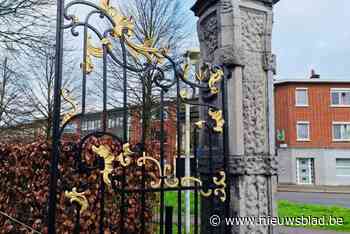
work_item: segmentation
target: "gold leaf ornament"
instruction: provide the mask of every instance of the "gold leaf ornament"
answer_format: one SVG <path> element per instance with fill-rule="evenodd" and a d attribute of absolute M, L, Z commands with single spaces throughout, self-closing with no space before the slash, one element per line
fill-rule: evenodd
<path fill-rule="evenodd" d="M 68 113 L 64 115 L 63 120 L 63 124 L 64 124 L 70 120 L 77 112 L 77 104 L 76 104 L 74 99 L 70 96 L 70 91 L 67 89 L 62 89 L 61 91 L 61 95 L 63 99 L 71 105 L 71 109 Z"/>
<path fill-rule="evenodd" d="M 77 192 L 77 188 L 73 188 L 71 192 L 67 191 L 65 191 L 65 196 L 69 199 L 71 203 L 75 202 L 79 204 L 81 208 L 80 207 L 80 211 L 81 213 L 85 211 L 88 207 L 89 206 L 88 201 L 86 197 L 84 192 L 80 193 Z"/>
<path fill-rule="evenodd" d="M 100 0 L 100 6 L 106 13 L 108 15 L 112 18 L 115 25 L 111 34 L 111 36 L 121 38 L 123 34 L 123 30 L 127 32 L 127 36 L 132 36 L 134 28 L 134 24 L 131 18 L 126 17 L 122 15 L 121 14 L 115 7 L 111 6 L 110 5 L 109 0 Z"/>
<path fill-rule="evenodd" d="M 196 73 L 195 76 L 198 81 L 203 81 L 204 80 L 204 76 L 202 72 L 203 71 L 199 71 L 199 73 Z"/>
<path fill-rule="evenodd" d="M 137 59 L 139 58 L 139 54 L 140 55 L 144 56 L 147 60 L 149 62 L 153 62 L 153 61 L 159 64 L 163 63 L 164 59 L 164 55 L 162 54 L 163 52 L 156 48 L 149 46 L 150 42 L 149 39 L 145 39 L 143 45 L 139 45 L 135 43 L 134 44 L 131 40 L 125 39 L 125 41 L 131 52 L 131 56 L 132 55 Z"/>
<path fill-rule="evenodd" d="M 225 190 L 227 185 L 226 184 L 226 175 L 224 171 L 220 171 L 219 174 L 221 175 L 221 179 L 219 179 L 216 177 L 213 178 L 214 185 L 221 186 L 221 187 L 215 189 L 214 191 L 214 195 L 219 197 L 222 202 L 225 202 L 226 200 L 226 190 Z M 221 193 L 221 196 L 219 196 L 220 194 L 218 193 Z"/>
<path fill-rule="evenodd" d="M 130 156 L 134 154 L 134 152 L 132 152 L 130 148 L 130 144 L 129 143 L 125 143 L 123 146 L 123 152 L 118 155 L 117 159 L 123 167 L 126 167 L 130 165 L 132 161 L 132 158 Z"/>
<path fill-rule="evenodd" d="M 140 167 L 144 166 L 148 163 L 146 162 L 149 161 L 155 164 L 157 167 L 159 174 L 160 178 L 164 177 L 163 176 L 160 163 L 155 158 L 148 156 L 147 157 L 145 152 L 143 152 L 143 156 L 137 159 L 137 165 Z M 154 188 L 159 188 L 161 185 L 161 179 L 157 180 L 159 181 L 151 181 L 151 187 Z"/>
<path fill-rule="evenodd" d="M 190 67 L 191 66 L 187 63 L 185 63 L 183 67 L 183 78 L 187 80 L 189 79 Z"/>
<path fill-rule="evenodd" d="M 93 44 L 91 36 L 89 34 L 87 41 L 87 55 L 97 58 L 102 58 L 103 56 L 103 49 L 98 47 L 95 47 Z M 107 38 L 104 38 L 101 40 L 102 44 L 108 40 Z"/>
<path fill-rule="evenodd" d="M 180 91 L 180 97 L 183 99 L 187 99 L 188 98 L 188 94 L 187 90 L 183 89 Z"/>
<path fill-rule="evenodd" d="M 203 186 L 203 182 L 199 179 L 195 177 L 188 176 L 186 177 L 182 177 L 181 180 L 181 185 L 184 186 L 190 186 L 191 181 L 192 182 L 197 183 L 202 187 Z M 202 196 L 207 197 L 208 197 L 212 195 L 212 189 L 210 189 L 207 191 L 201 190 L 200 192 Z"/>
<path fill-rule="evenodd" d="M 208 113 L 211 118 L 215 121 L 215 125 L 213 129 L 215 132 L 219 133 L 223 133 L 223 127 L 225 122 L 223 118 L 222 111 L 223 110 L 219 110 L 215 111 L 213 109 L 209 109 Z"/>
<path fill-rule="evenodd" d="M 103 56 L 103 52 L 102 48 L 97 47 L 93 46 L 92 39 L 90 35 L 89 35 L 87 39 L 86 50 L 86 56 L 85 60 L 86 64 L 84 64 L 84 60 L 80 67 L 81 67 L 83 70 L 85 65 L 85 68 L 86 74 L 91 74 L 94 68 L 94 66 L 92 62 L 92 57 L 98 58 L 102 58 Z"/>
<path fill-rule="evenodd" d="M 106 13 L 108 15 L 112 18 L 115 25 L 111 34 L 112 37 L 122 38 L 125 34 L 124 40 L 129 49 L 130 54 L 136 59 L 139 59 L 139 55 L 143 56 L 150 62 L 155 62 L 161 64 L 164 60 L 164 55 L 169 52 L 165 48 L 161 49 L 153 48 L 154 41 L 153 38 L 146 38 L 142 45 L 137 44 L 129 40 L 134 33 L 134 29 L 135 25 L 133 21 L 132 17 L 126 17 L 121 14 L 117 9 L 110 5 L 109 0 L 100 0 L 100 6 Z"/>
<path fill-rule="evenodd" d="M 216 94 L 219 93 L 219 88 L 216 87 L 216 84 L 221 81 L 222 78 L 224 74 L 222 70 L 220 69 L 215 69 L 215 71 L 211 73 L 210 80 L 209 78 L 208 84 L 210 91 L 212 94 Z"/>
<path fill-rule="evenodd" d="M 103 179 L 106 185 L 110 186 L 111 185 L 111 181 L 109 177 L 110 174 L 113 170 L 113 161 L 115 160 L 115 156 L 111 153 L 109 147 L 108 147 L 104 145 L 101 145 L 97 147 L 96 146 L 92 146 L 92 151 L 101 157 L 104 161 L 104 168 L 101 172 L 103 176 Z"/>
<path fill-rule="evenodd" d="M 206 122 L 207 121 L 199 120 L 201 121 L 197 121 L 195 124 L 195 126 L 199 129 L 203 129 L 204 125 Z"/>
<path fill-rule="evenodd" d="M 175 159 L 173 165 L 167 164 L 164 165 L 164 170 L 163 174 L 165 178 L 164 181 L 164 182 L 167 187 L 174 188 L 178 186 L 180 181 L 179 180 L 175 175 L 175 173 L 172 173 L 172 168 L 173 170 L 176 166 L 175 165 Z"/>
<path fill-rule="evenodd" d="M 108 46 L 106 47 L 110 50 L 112 50 L 112 46 L 111 41 L 107 38 L 102 38 L 101 41 L 102 45 Z"/>

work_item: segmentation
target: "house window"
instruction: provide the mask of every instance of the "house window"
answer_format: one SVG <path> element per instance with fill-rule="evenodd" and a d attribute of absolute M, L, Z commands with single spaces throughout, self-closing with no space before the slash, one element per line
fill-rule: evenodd
<path fill-rule="evenodd" d="M 161 108 L 159 107 L 152 109 L 152 120 L 160 120 L 161 118 Z M 168 106 L 164 106 L 163 117 L 164 115 L 164 120 L 167 120 L 169 117 L 169 110 Z"/>
<path fill-rule="evenodd" d="M 97 119 L 99 120 L 86 120 L 82 122 L 82 130 L 89 130 L 87 131 L 92 130 L 101 129 L 101 120 Z"/>
<path fill-rule="evenodd" d="M 82 121 L 81 128 L 84 132 L 85 131 L 87 130 L 87 121 Z"/>
<path fill-rule="evenodd" d="M 336 161 L 336 176 L 350 176 L 350 158 L 345 159 L 341 159 L 337 158 Z"/>
<path fill-rule="evenodd" d="M 101 120 L 95 120 L 94 123 L 94 129 L 101 129 Z"/>
<path fill-rule="evenodd" d="M 308 106 L 308 89 L 306 88 L 297 88 L 295 93 L 296 99 L 296 106 Z"/>
<path fill-rule="evenodd" d="M 303 121 L 304 122 L 299 121 L 301 122 L 297 122 L 297 141 L 309 141 L 310 139 L 310 137 L 309 122 Z"/>
<path fill-rule="evenodd" d="M 350 141 L 350 123 L 344 123 L 337 122 L 333 123 L 333 141 Z"/>
<path fill-rule="evenodd" d="M 156 129 L 152 129 L 151 133 L 151 137 L 152 141 L 160 141 L 161 137 L 161 131 Z M 165 131 L 163 132 L 164 142 L 167 142 L 167 132 Z"/>
<path fill-rule="evenodd" d="M 116 128 L 122 125 L 121 123 L 122 123 L 121 117 L 113 116 L 112 115 L 109 119 L 108 123 L 108 127 L 111 128 Z"/>
<path fill-rule="evenodd" d="M 350 89 L 331 89 L 331 105 L 334 106 L 350 106 Z"/>

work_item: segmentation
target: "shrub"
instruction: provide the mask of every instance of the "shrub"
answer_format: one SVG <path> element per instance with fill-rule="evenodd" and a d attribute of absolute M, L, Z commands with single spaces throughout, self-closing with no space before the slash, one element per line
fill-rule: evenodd
<path fill-rule="evenodd" d="M 52 143 L 44 141 L 38 141 L 30 144 L 0 144 L 0 210 L 39 231 L 47 234 L 46 220 L 48 208 L 49 180 L 49 172 Z M 75 159 L 77 152 L 77 143 L 64 142 L 61 149 L 59 170 L 57 214 L 56 224 L 58 233 L 72 233 L 75 221 L 75 207 L 64 195 L 65 191 L 77 187 L 79 191 L 84 191 L 89 203 L 88 209 L 80 215 L 81 233 L 98 233 L 100 208 L 98 187 L 100 182 L 100 173 L 98 169 L 86 174 L 77 173 Z M 124 220 L 126 230 L 130 233 L 140 233 L 141 223 L 140 218 L 141 210 L 140 193 L 128 193 L 125 202 L 128 206 Z M 119 219 L 120 195 L 111 188 L 106 187 L 105 198 L 105 229 L 107 234 L 110 227 L 119 227 Z M 121 145 L 109 138 L 91 138 L 84 144 L 83 161 L 90 166 L 97 166 L 97 158 L 92 150 L 92 146 L 107 145 L 115 155 L 121 151 Z M 142 168 L 136 165 L 136 159 L 140 155 L 135 155 L 132 164 L 125 169 L 127 186 L 134 188 L 140 188 L 142 183 Z M 0 233 L 28 233 L 27 229 L 11 221 L 4 216 L 0 216 Z M 144 215 L 146 223 L 152 220 L 152 203 L 157 199 L 153 193 L 146 193 L 146 207 Z M 151 180 L 158 176 L 155 169 L 155 165 L 147 165 L 145 180 L 148 187 Z M 118 162 L 112 174 L 122 177 L 122 168 Z M 148 232 L 152 233 L 150 225 Z"/>

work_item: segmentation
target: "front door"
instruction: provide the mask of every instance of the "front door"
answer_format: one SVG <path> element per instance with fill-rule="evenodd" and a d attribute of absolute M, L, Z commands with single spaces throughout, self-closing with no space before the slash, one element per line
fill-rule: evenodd
<path fill-rule="evenodd" d="M 314 184 L 314 160 L 311 158 L 298 158 L 297 161 L 297 183 L 300 184 Z"/>

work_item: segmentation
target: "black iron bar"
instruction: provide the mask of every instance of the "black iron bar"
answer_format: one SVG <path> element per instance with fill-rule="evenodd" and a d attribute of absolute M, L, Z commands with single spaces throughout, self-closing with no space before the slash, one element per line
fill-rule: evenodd
<path fill-rule="evenodd" d="M 214 175 L 213 162 L 213 157 L 212 140 L 213 142 L 212 135 L 212 129 L 210 128 L 207 129 L 208 133 L 208 137 L 209 151 L 209 176 L 206 178 L 209 180 L 211 179 L 210 176 L 212 177 Z M 215 196 L 211 196 L 210 199 L 210 211 L 213 211 L 214 197 Z M 213 228 L 210 224 L 210 233 L 213 233 Z"/>
<path fill-rule="evenodd" d="M 103 132 L 106 132 L 107 126 L 106 116 L 107 114 L 107 49 L 106 45 L 103 45 L 103 117 L 102 122 Z M 99 229 L 99 233 L 102 234 L 104 233 L 104 228 L 105 222 L 104 224 L 105 213 L 105 209 L 104 211 L 105 205 L 105 185 L 102 173 L 100 173 L 100 218 Z M 105 168 L 101 168 L 102 170 Z M 103 167 L 105 166 L 104 164 Z"/>
<path fill-rule="evenodd" d="M 76 234 L 79 234 L 80 232 L 80 214 L 81 206 L 78 204 L 76 204 L 76 219 L 75 223 L 74 232 L 72 233 Z"/>
<path fill-rule="evenodd" d="M 152 193 L 164 191 L 164 192 L 177 191 L 179 190 L 179 187 L 175 188 L 169 187 L 164 187 L 163 189 L 159 187 L 157 188 L 144 188 L 146 189 L 138 188 L 124 188 L 126 189 L 119 188 L 115 188 L 114 191 L 118 192 L 123 191 L 127 193 L 141 193 L 145 192 L 148 193 Z M 219 186 L 213 185 L 210 185 L 206 186 L 183 186 L 182 185 L 181 190 L 185 191 L 188 190 L 194 190 L 196 187 L 198 190 L 203 189 L 213 189 L 222 188 Z"/>
<path fill-rule="evenodd" d="M 145 114 L 147 110 L 146 109 L 146 89 L 145 84 L 143 79 L 142 82 L 142 129 L 142 137 L 141 141 L 142 147 L 142 153 L 145 152 L 146 148 L 145 146 L 146 142 L 146 118 Z M 145 216 L 144 218 L 145 210 L 145 193 L 143 192 L 141 194 L 141 211 L 140 215 L 141 225 L 141 229 L 144 234 L 145 231 Z M 142 182 L 141 186 L 143 191 L 145 189 L 145 182 L 146 184 L 145 177 L 145 166 L 143 163 L 142 168 Z M 146 76 L 150 75 L 148 74 L 150 73 L 146 73 Z"/>
<path fill-rule="evenodd" d="M 165 234 L 173 234 L 172 228 L 173 224 L 173 207 L 169 206 L 166 207 L 165 222 Z"/>
<path fill-rule="evenodd" d="M 160 159 L 161 171 L 164 172 L 164 126 L 164 92 L 162 88 L 160 95 L 160 141 Z M 163 192 L 164 184 L 164 180 L 161 180 L 161 184 L 160 203 L 160 234 L 163 234 L 164 228 L 163 230 L 164 220 L 164 190 Z"/>
<path fill-rule="evenodd" d="M 53 118 L 52 129 L 52 154 L 50 172 L 50 179 L 48 213 L 48 234 L 55 234 L 56 232 L 55 224 L 56 218 L 57 189 L 58 171 L 58 166 L 60 154 L 60 136 L 59 138 L 60 130 L 60 123 L 61 101 L 62 72 L 63 50 L 63 34 L 64 8 L 64 0 L 57 0 L 57 11 L 56 34 L 56 44 L 55 67 L 54 97 Z"/>
<path fill-rule="evenodd" d="M 88 29 L 86 25 L 84 25 L 84 29 L 83 54 L 83 65 L 82 69 L 83 73 L 82 84 L 82 111 L 83 115 L 85 113 L 86 105 L 86 83 L 87 69 L 86 71 L 87 65 L 87 40 L 88 34 L 87 36 Z"/>
<path fill-rule="evenodd" d="M 127 138 L 128 132 L 127 134 L 128 129 L 127 125 L 128 123 L 128 119 L 127 98 L 127 67 L 126 69 L 127 63 L 127 53 L 125 43 L 125 37 L 124 33 L 126 33 L 123 29 L 123 33 L 120 41 L 121 45 L 123 61 L 123 143 L 125 143 L 129 140 Z M 124 229 L 125 221 L 124 223 L 125 209 L 127 205 L 127 204 L 124 190 L 126 186 L 126 171 L 125 167 L 123 167 L 122 180 L 121 202 L 120 209 L 120 234 L 125 234 Z"/>
<path fill-rule="evenodd" d="M 194 234 L 198 234 L 198 187 L 197 183 L 195 183 L 194 196 Z M 197 160 L 198 160 L 197 149 L 197 129 L 195 126 L 194 131 L 193 147 L 194 157 L 194 164 L 195 162 L 194 171 L 194 175 L 197 179 L 198 177 L 198 173 L 197 169 L 198 165 Z"/>

